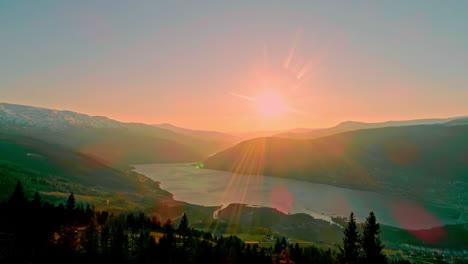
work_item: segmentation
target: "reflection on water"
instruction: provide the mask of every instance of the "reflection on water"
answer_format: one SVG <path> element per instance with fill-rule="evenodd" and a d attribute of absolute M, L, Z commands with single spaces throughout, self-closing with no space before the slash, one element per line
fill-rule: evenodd
<path fill-rule="evenodd" d="M 174 199 L 195 204 L 207 206 L 226 206 L 231 203 L 242 203 L 257 206 L 273 207 L 285 213 L 306 213 L 314 217 L 330 221 L 332 216 L 348 216 L 352 210 L 359 220 L 364 220 L 370 211 L 374 211 L 381 223 L 397 226 L 401 226 L 400 222 L 395 219 L 395 215 L 392 209 L 397 205 L 413 203 L 393 196 L 365 191 L 355 190 L 301 181 L 264 176 L 238 175 L 228 172 L 204 169 L 199 169 L 191 164 L 148 164 L 144 165 L 135 165 L 136 171 L 160 182 L 162 188 L 174 194 Z M 422 219 L 416 219 L 404 228 L 425 228 L 434 226 L 434 222 L 427 222 Z"/>

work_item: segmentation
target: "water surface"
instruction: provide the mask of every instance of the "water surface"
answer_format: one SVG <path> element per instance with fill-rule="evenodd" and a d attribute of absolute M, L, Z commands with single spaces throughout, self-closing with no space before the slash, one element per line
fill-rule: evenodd
<path fill-rule="evenodd" d="M 386 194 L 337 187 L 333 186 L 302 181 L 265 176 L 249 175 L 238 175 L 228 172 L 197 168 L 191 164 L 147 164 L 143 165 L 135 165 L 136 171 L 160 182 L 162 188 L 174 194 L 174 199 L 194 204 L 206 206 L 226 206 L 231 203 L 242 203 L 254 206 L 272 207 L 286 213 L 306 213 L 314 217 L 330 221 L 332 216 L 348 216 L 352 210 L 359 219 L 364 220 L 370 211 L 374 211 L 381 223 L 397 226 L 405 225 L 406 228 L 426 228 L 434 225 L 433 221 L 427 223 L 423 219 L 402 223 L 401 219 L 405 214 L 420 210 L 427 211 L 416 203 Z M 409 212 L 403 211 L 397 211 L 402 208 L 409 208 Z M 450 219 L 444 219 L 443 222 L 450 222 Z"/>

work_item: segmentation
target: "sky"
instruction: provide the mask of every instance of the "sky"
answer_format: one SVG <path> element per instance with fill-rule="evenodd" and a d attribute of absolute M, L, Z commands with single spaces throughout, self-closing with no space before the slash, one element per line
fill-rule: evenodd
<path fill-rule="evenodd" d="M 188 128 L 226 131 L 278 130 L 300 127 L 312 128 L 331 126 L 343 121 L 351 120 L 368 122 L 468 115 L 468 1 L 191 1 L 85 1 L 18 1 L 0 1 L 0 102 L 23 104 L 104 116 L 126 122 L 169 123 Z"/>

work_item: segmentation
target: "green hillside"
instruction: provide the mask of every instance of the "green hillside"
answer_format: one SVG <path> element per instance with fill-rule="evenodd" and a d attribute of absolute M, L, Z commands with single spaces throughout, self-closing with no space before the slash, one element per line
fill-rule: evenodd
<path fill-rule="evenodd" d="M 71 191 L 86 198 L 91 202 L 101 204 L 110 197 L 120 196 L 121 206 L 126 207 L 132 205 L 137 200 L 155 201 L 164 198 L 171 199 L 171 194 L 159 188 L 159 183 L 155 182 L 144 176 L 131 171 L 115 169 L 91 157 L 60 146 L 21 136 L 15 136 L 0 134 L 0 141 L 0 200 L 5 200 L 19 179 L 30 192 L 38 191 L 42 193 L 57 197 L 67 196 Z M 139 207 L 145 202 L 137 202 Z"/>
<path fill-rule="evenodd" d="M 21 135 L 27 137 L 34 138 L 54 144 L 59 144 L 79 152 L 90 155 L 113 166 L 125 167 L 126 165 L 146 163 L 177 162 L 188 162 L 199 161 L 228 145 L 225 141 L 220 141 L 218 134 L 209 133 L 202 137 L 198 137 L 191 134 L 178 133 L 164 128 L 138 123 L 126 123 L 99 116 L 91 116 L 75 112 L 12 104 L 0 103 L 0 134 Z"/>
<path fill-rule="evenodd" d="M 243 142 L 209 158 L 204 162 L 205 168 L 229 171 L 244 174 L 265 175 L 296 179 L 351 188 L 387 192 L 416 199 L 430 200 L 441 208 L 461 207 L 466 209 L 468 198 L 464 191 L 468 186 L 468 126 L 464 125 L 453 126 L 433 125 L 423 125 L 421 126 L 393 127 L 353 131 L 311 140 L 302 140 L 278 138 L 259 138 Z"/>

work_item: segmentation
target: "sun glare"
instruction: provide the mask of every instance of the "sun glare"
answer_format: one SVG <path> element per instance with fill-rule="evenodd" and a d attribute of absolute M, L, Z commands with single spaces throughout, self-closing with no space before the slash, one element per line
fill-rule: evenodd
<path fill-rule="evenodd" d="M 263 115 L 271 117 L 276 116 L 284 112 L 288 109 L 279 96 L 271 94 L 266 94 L 255 98 L 255 102 L 259 110 Z"/>

